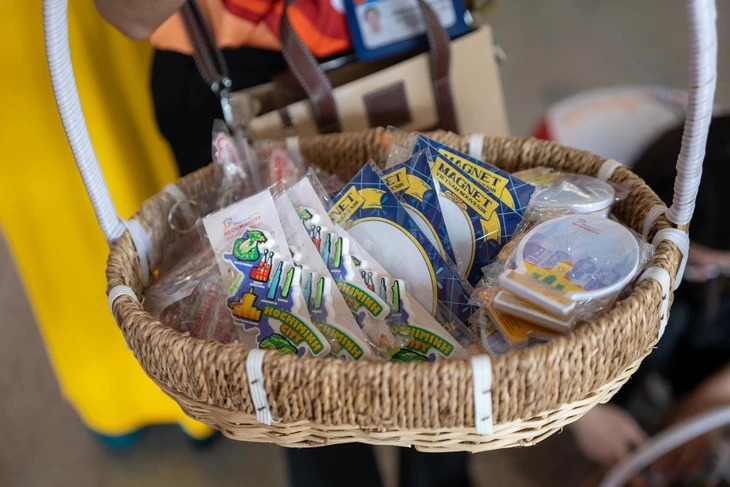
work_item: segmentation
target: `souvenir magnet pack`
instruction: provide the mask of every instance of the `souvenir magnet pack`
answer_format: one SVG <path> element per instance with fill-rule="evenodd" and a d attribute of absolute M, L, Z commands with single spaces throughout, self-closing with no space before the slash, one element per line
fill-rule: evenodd
<path fill-rule="evenodd" d="M 372 357 L 372 353 L 364 335 L 346 303 L 303 225 L 294 207 L 286 194 L 280 194 L 275 199 L 278 214 L 283 228 L 286 233 L 291 254 L 295 264 L 301 266 L 301 284 L 311 320 L 330 341 L 333 355 L 348 360 L 359 360 Z"/>
<path fill-rule="evenodd" d="M 389 187 L 401 200 L 408 212 L 433 245 L 437 247 L 444 258 L 456 263 L 456 258 L 449 238 L 446 226 L 439 202 L 439 197 L 437 189 L 428 160 L 426 151 L 412 156 L 409 160 L 388 169 L 384 173 L 384 178 Z"/>
<path fill-rule="evenodd" d="M 283 230 L 278 219 L 275 204 L 268 189 L 240 201 L 206 217 L 202 222 L 215 253 L 223 284 L 228 296 L 226 302 L 235 323 L 255 335 L 259 348 L 274 349 L 301 356 L 325 356 L 330 352 L 329 341 L 310 321 L 300 284 L 300 269 L 293 264 Z"/>
<path fill-rule="evenodd" d="M 374 291 L 369 289 L 354 265 L 349 254 L 349 238 L 338 234 L 334 229 L 335 226 L 328 216 L 319 195 L 312 182 L 315 177 L 311 172 L 287 190 L 287 194 L 295 208 L 301 221 L 327 267 L 337 286 L 355 317 L 368 338 L 383 353 L 399 345 L 387 325 L 386 318 L 390 311 L 386 302 Z"/>
<path fill-rule="evenodd" d="M 388 317 L 388 322 L 392 329 L 396 328 L 393 334 L 400 335 L 407 334 L 411 339 L 403 346 L 401 351 L 392 356 L 393 361 L 434 361 L 442 359 L 467 358 L 467 354 L 457 339 L 448 332 L 445 327 L 440 325 L 433 316 L 419 304 L 407 290 L 407 283 L 401 279 L 396 279 L 387 272 L 367 251 L 359 246 L 355 240 L 351 240 L 352 244 L 351 252 L 357 266 L 365 279 L 380 295 L 389 304 L 391 311 Z M 406 330 L 397 330 L 402 327 Z"/>
<path fill-rule="evenodd" d="M 475 310 L 469 302 L 472 287 L 463 281 L 451 264 L 445 260 L 420 229 L 382 178 L 382 174 L 373 163 L 369 161 L 330 204 L 329 215 L 334 223 L 343 225 L 361 247 L 368 251 L 388 272 L 407 282 L 413 295 L 426 310 L 436 316 L 439 301 L 463 324 Z"/>
<path fill-rule="evenodd" d="M 439 199 L 446 221 L 448 231 L 457 259 L 458 269 L 472 285 L 481 279 L 481 269 L 492 262 L 509 239 L 523 219 L 521 215 L 507 206 L 492 193 L 477 182 L 463 169 L 438 153 L 432 156 L 431 165 L 434 178 L 438 185 Z"/>
<path fill-rule="evenodd" d="M 639 269 L 642 258 L 639 244 L 635 236 L 622 225 L 599 215 L 571 215 L 549 220 L 536 226 L 521 239 L 513 257 L 516 269 L 505 270 L 500 276 L 499 282 L 503 288 L 541 307 L 548 313 L 560 318 L 569 316 L 575 311 L 576 301 L 599 300 L 615 295 L 630 281 Z"/>

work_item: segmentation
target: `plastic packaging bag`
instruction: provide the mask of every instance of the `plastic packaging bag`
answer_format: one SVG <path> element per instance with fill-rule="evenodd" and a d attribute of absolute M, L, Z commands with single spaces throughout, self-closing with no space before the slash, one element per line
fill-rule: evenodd
<path fill-rule="evenodd" d="M 343 226 L 362 248 L 368 252 L 392 275 L 407 282 L 412 294 L 420 304 L 443 324 L 453 321 L 465 323 L 474 310 L 469 301 L 471 286 L 460 277 L 453 264 L 444 259 L 438 248 L 434 247 L 384 181 L 381 173 L 373 163 L 369 162 L 345 187 L 330 204 L 329 215 L 333 222 Z"/>
<path fill-rule="evenodd" d="M 386 356 L 394 349 L 399 347 L 403 342 L 392 334 L 386 318 L 390 312 L 389 306 L 374 290 L 369 289 L 362 277 L 355 267 L 349 252 L 350 236 L 338 234 L 324 207 L 318 191 L 319 183 L 311 170 L 307 176 L 291 186 L 287 191 L 287 195 L 294 206 L 305 228 L 341 292 L 354 316 L 370 342 L 375 344 L 380 356 Z"/>
<path fill-rule="evenodd" d="M 624 287 L 631 282 L 652 256 L 653 248 L 641 236 L 614 221 L 598 215 L 568 215 L 547 219 L 538 223 L 522 225 L 525 230 L 511 243 L 508 256 L 485 269 L 485 282 L 487 286 L 497 283 L 501 289 L 493 298 L 496 309 L 554 331 L 568 332 L 577 321 L 593 318 L 610 306 Z"/>
<path fill-rule="evenodd" d="M 463 347 L 471 345 L 471 334 L 467 327 L 460 323 L 450 322 L 448 330 L 432 317 L 411 295 L 404 280 L 394 278 L 364 249 L 351 238 L 351 250 L 354 261 L 367 283 L 387 301 L 391 310 L 386 320 L 396 336 L 408 336 L 409 340 L 402 346 L 402 350 L 392 355 L 391 360 L 399 362 L 428 361 L 465 358 L 467 354 Z M 344 229 L 337 227 L 338 234 L 345 233 Z"/>
<path fill-rule="evenodd" d="M 596 214 L 607 217 L 613 204 L 627 197 L 631 189 L 630 185 L 623 183 L 606 182 L 596 178 L 580 174 L 566 173 L 543 167 L 537 167 L 514 174 L 520 175 L 529 180 L 537 187 L 525 214 L 526 218 L 533 219 L 542 219 L 546 216 L 577 213 L 584 214 Z"/>
<path fill-rule="evenodd" d="M 481 277 L 481 268 L 492 262 L 502 247 L 510 238 L 523 219 L 523 213 L 534 191 L 534 187 L 496 168 L 419 134 L 408 135 L 395 129 L 389 129 L 393 142 L 387 164 L 402 158 L 404 153 L 417 154 L 424 150 L 432 170 L 433 178 L 439 197 L 439 204 L 445 220 L 448 235 L 451 242 L 459 271 L 472 285 L 477 283 Z"/>
<path fill-rule="evenodd" d="M 413 155 L 407 160 L 390 168 L 384 172 L 384 178 L 389 187 L 401 200 L 406 210 L 433 245 L 437 247 L 445 259 L 456 263 L 456 259 L 448 233 L 446 224 L 439 201 L 438 183 L 434 182 L 426 151 Z"/>
<path fill-rule="evenodd" d="M 279 221 L 272 195 L 267 189 L 203 218 L 204 227 L 215 253 L 227 298 L 226 302 L 235 323 L 255 335 L 259 347 L 265 349 L 277 349 L 285 353 L 318 357 L 326 356 L 330 351 L 329 340 L 311 323 L 300 284 L 301 268 L 293 264 L 284 232 Z"/>
<path fill-rule="evenodd" d="M 327 268 L 301 222 L 294 207 L 286 194 L 280 194 L 275 199 L 278 214 L 287 237 L 294 263 L 302 267 L 301 282 L 305 300 L 312 321 L 329 340 L 333 355 L 346 360 L 360 360 L 374 357 L 370 347 L 377 348 L 377 343 L 369 344 L 332 278 Z"/>

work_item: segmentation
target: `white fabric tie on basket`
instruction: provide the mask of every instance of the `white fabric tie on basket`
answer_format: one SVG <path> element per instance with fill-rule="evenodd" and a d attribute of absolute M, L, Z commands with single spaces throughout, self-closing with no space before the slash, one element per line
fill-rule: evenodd
<path fill-rule="evenodd" d="M 608 181 L 612 176 L 615 170 L 619 167 L 624 165 L 620 162 L 613 159 L 607 159 L 601 166 L 596 177 L 604 181 Z"/>
<path fill-rule="evenodd" d="M 122 220 L 132 239 L 138 255 L 144 287 L 148 285 L 151 272 L 155 267 L 155 257 L 153 248 L 151 242 L 147 233 L 140 223 L 136 219 Z"/>
<path fill-rule="evenodd" d="M 134 300 L 135 302 L 139 303 L 138 297 L 134 291 L 129 287 L 125 285 L 117 285 L 109 291 L 108 300 L 108 305 L 110 310 L 114 315 L 113 306 L 117 299 L 122 296 L 128 296 Z"/>
<path fill-rule="evenodd" d="M 263 361 L 266 351 L 259 349 L 254 349 L 249 352 L 246 362 L 246 370 L 251 397 L 255 407 L 257 420 L 261 424 L 270 425 L 280 422 L 273 419 L 264 384 L 263 365 Z"/>
<path fill-rule="evenodd" d="M 690 243 L 688 234 L 682 230 L 671 228 L 659 230 L 653 239 L 652 244 L 655 248 L 663 241 L 668 240 L 676 244 L 682 255 L 682 258 L 675 279 L 673 290 L 678 288 L 682 281 L 689 253 L 689 247 Z"/>
<path fill-rule="evenodd" d="M 177 202 L 182 202 L 188 199 L 178 185 L 173 183 L 168 184 L 163 187 L 163 192 L 167 194 L 173 198 Z"/>
<path fill-rule="evenodd" d="M 300 140 L 298 136 L 290 136 L 285 139 L 286 148 L 289 152 L 298 156 L 301 156 L 300 147 Z"/>
<path fill-rule="evenodd" d="M 656 205 L 650 209 L 646 216 L 642 231 L 643 236 L 648 239 L 648 236 L 653 226 L 658 218 L 666 213 L 667 209 L 664 205 Z"/>
<path fill-rule="evenodd" d="M 668 271 L 660 267 L 653 266 L 645 270 L 639 278 L 638 283 L 646 279 L 654 279 L 660 284 L 662 291 L 660 310 L 660 326 L 657 340 L 662 338 L 669 316 L 669 294 L 671 283 L 671 278 Z"/>
<path fill-rule="evenodd" d="M 493 432 L 492 389 L 492 371 L 490 358 L 486 355 L 479 355 L 471 358 L 473 381 L 474 411 L 474 421 L 478 435 L 491 435 Z"/>
<path fill-rule="evenodd" d="M 482 160 L 483 156 L 484 142 L 484 134 L 474 134 L 469 137 L 468 144 L 468 155 L 478 160 Z"/>

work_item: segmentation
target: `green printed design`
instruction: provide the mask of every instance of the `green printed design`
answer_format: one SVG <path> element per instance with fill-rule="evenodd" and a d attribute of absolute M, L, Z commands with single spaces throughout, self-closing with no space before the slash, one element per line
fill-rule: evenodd
<path fill-rule="evenodd" d="M 230 288 L 229 291 L 229 295 L 235 295 L 236 292 L 239 288 L 243 279 L 243 274 L 238 274 L 238 276 L 233 284 Z"/>
<path fill-rule="evenodd" d="M 428 358 L 425 356 L 415 352 L 405 349 L 401 349 L 391 357 L 391 362 L 402 363 L 417 363 L 428 362 Z"/>
<path fill-rule="evenodd" d="M 264 339 L 259 345 L 259 348 L 266 350 L 277 350 L 284 354 L 288 354 L 297 355 L 297 349 L 283 336 L 279 334 L 275 333 Z"/>
<path fill-rule="evenodd" d="M 376 299 L 375 300 L 369 289 L 363 289 L 356 285 L 344 281 L 338 280 L 336 283 L 338 288 L 344 296 L 351 311 L 357 312 L 361 308 L 365 308 L 372 316 L 376 318 L 383 314 L 384 309 Z"/>
<path fill-rule="evenodd" d="M 314 304 L 315 309 L 321 309 L 323 297 L 324 289 L 325 282 L 324 277 L 320 277 L 320 278 L 317 284 L 317 291 L 315 297 L 315 306 Z"/>
<path fill-rule="evenodd" d="M 334 262 L 334 267 L 339 269 L 342 263 L 342 252 L 343 240 L 340 236 L 340 238 L 338 238 L 335 247 Z"/>
<path fill-rule="evenodd" d="M 266 305 L 263 311 L 263 315 L 268 318 L 277 320 L 281 322 L 280 330 L 283 335 L 290 340 L 297 346 L 306 343 L 309 347 L 315 356 L 320 354 L 324 349 L 324 344 L 317 334 L 299 317 L 283 309 L 270 305 Z"/>
<path fill-rule="evenodd" d="M 285 299 L 288 298 L 290 292 L 294 274 L 295 270 L 292 266 L 289 270 L 286 275 L 285 281 L 281 293 L 281 297 Z"/>
<path fill-rule="evenodd" d="M 392 307 L 394 312 L 400 312 L 401 310 L 400 290 L 399 286 L 399 282 L 397 280 L 393 282 L 392 291 L 392 297 L 393 295 L 392 303 Z"/>
<path fill-rule="evenodd" d="M 332 354 L 335 355 L 343 348 L 354 360 L 360 360 L 364 355 L 364 350 L 349 336 L 341 330 L 321 321 L 313 320 L 313 322 L 317 327 L 330 341 L 332 343 L 336 344 L 332 349 Z"/>

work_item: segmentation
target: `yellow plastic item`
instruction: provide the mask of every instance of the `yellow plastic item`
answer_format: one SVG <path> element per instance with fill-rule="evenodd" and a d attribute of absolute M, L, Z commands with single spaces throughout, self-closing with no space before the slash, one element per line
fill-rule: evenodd
<path fill-rule="evenodd" d="M 56 109 L 46 65 L 41 1 L 29 2 L 6 2 L 0 19 L 2 72 L 0 79 L 0 159 L 0 223 L 18 267 L 64 396 L 73 404 L 86 425 L 104 435 L 122 435 L 151 424 L 177 422 L 192 436 L 203 439 L 212 430 L 188 418 L 144 373 L 127 348 L 106 304 L 104 271 L 108 249 L 82 185 Z M 143 200 L 177 177 L 172 155 L 155 126 L 149 84 L 152 49 L 148 43 L 134 42 L 122 36 L 100 17 L 91 0 L 71 0 L 69 7 L 71 50 L 81 100 L 94 145 L 120 215 L 130 217 Z"/>

